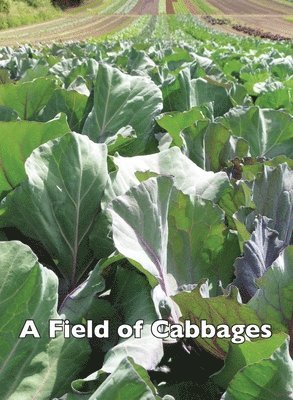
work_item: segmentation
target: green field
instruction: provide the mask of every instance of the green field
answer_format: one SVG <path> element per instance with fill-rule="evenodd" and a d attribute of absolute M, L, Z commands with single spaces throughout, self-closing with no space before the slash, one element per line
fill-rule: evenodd
<path fill-rule="evenodd" d="M 61 11 L 56 8 L 52 6 L 50 0 L 34 0 L 30 1 L 12 0 L 1 0 L 0 7 L 0 29 L 4 29 L 14 27 L 31 24 L 48 20 L 56 18 L 61 15 Z"/>

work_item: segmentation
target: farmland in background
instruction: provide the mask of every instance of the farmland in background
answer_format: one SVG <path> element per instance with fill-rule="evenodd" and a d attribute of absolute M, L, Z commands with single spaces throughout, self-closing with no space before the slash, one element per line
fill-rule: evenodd
<path fill-rule="evenodd" d="M 190 14 L 198 16 L 200 20 L 226 32 L 238 32 L 258 36 L 264 33 L 270 36 L 276 35 L 292 38 L 292 12 L 293 6 L 275 1 L 263 0 L 257 2 L 253 0 L 238 1 L 190 0 L 129 0 L 125 1 L 119 0 L 114 2 L 109 0 L 88 0 L 78 7 L 61 12 L 51 6 L 46 13 L 43 8 L 43 19 L 54 19 L 51 21 L 22 28 L 0 31 L 0 44 L 35 43 L 39 41 L 45 43 L 56 41 L 76 40 L 102 36 L 106 33 L 113 33 L 132 23 L 139 15 Z M 42 8 L 33 8 L 32 12 L 18 13 L 20 15 L 30 15 L 34 19 L 35 12 L 39 12 Z M 5 26 L 5 13 L 0 14 L 0 28 Z M 18 24 L 22 24 L 21 19 Z"/>

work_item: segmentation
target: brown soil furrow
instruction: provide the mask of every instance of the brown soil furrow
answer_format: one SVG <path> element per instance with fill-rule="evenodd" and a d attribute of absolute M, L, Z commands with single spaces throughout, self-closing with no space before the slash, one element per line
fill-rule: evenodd
<path fill-rule="evenodd" d="M 213 28 L 222 31 L 239 35 L 246 35 L 245 31 L 240 31 L 233 29 L 232 25 L 233 26 L 238 24 L 244 28 L 246 27 L 259 30 L 272 35 L 280 35 L 287 38 L 293 38 L 293 33 L 292 24 L 288 21 L 284 20 L 282 16 L 250 15 L 244 15 L 238 16 L 232 15 L 229 19 L 231 23 L 227 25 L 217 25 L 212 24 Z M 206 23 L 208 22 L 201 15 L 201 20 Z M 214 15 L 215 18 L 219 17 L 219 15 Z M 224 15 L 222 17 L 228 17 L 230 16 Z M 210 23 L 207 24 L 210 25 Z"/>
<path fill-rule="evenodd" d="M 77 23 L 70 29 L 66 30 L 60 29 L 56 29 L 54 33 L 53 31 L 54 36 L 57 35 L 62 38 L 64 36 L 68 36 L 74 37 L 76 33 L 90 30 L 98 24 L 103 24 L 104 22 L 106 23 L 108 22 L 110 18 L 109 17 L 105 17 L 101 18 L 96 16 L 92 18 L 94 19 L 90 22 L 85 24 L 77 24 Z M 45 32 L 45 37 L 42 37 L 42 39 L 46 40 L 46 38 L 52 38 L 52 33 Z"/>
<path fill-rule="evenodd" d="M 60 40 L 65 41 L 72 40 L 73 37 L 74 37 L 74 40 L 79 40 L 92 37 L 97 35 L 103 33 L 111 32 L 114 28 L 119 27 L 121 27 L 122 22 L 128 22 L 129 18 L 126 17 L 128 16 L 120 16 L 118 14 L 116 18 L 112 16 L 106 20 L 104 20 L 102 24 L 99 20 L 96 24 L 92 24 L 91 27 L 88 27 L 84 29 L 80 29 L 76 32 L 74 36 L 72 34 L 73 33 L 67 33 L 61 36 L 60 35 Z"/>
<path fill-rule="evenodd" d="M 139 0 L 135 7 L 130 11 L 130 14 L 138 14 L 142 15 L 147 14 L 156 15 L 158 14 L 159 0 Z"/>
<path fill-rule="evenodd" d="M 288 4 L 277 2 L 273 1 L 275 0 L 270 0 L 268 5 L 268 0 L 250 0 L 250 2 L 256 4 L 261 7 L 266 8 L 269 6 L 270 9 L 275 10 L 275 13 L 278 14 L 281 7 L 282 12 L 288 15 L 293 13 L 293 5 L 288 2 Z"/>
<path fill-rule="evenodd" d="M 285 36 L 286 37 L 293 37 L 293 24 L 288 21 L 284 20 L 284 18 L 279 16 L 272 16 L 268 17 L 264 15 L 260 16 L 248 16 L 247 15 L 238 19 L 242 25 L 251 26 L 262 30 L 268 32 Z"/>
<path fill-rule="evenodd" d="M 199 14 L 197 9 L 193 3 L 192 4 L 191 0 L 185 0 L 185 4 L 188 9 L 190 13 L 195 15 Z"/>
<path fill-rule="evenodd" d="M 207 0 L 210 4 L 219 10 L 219 15 L 229 16 L 235 24 L 240 24 L 241 26 L 245 26 L 261 30 L 268 33 L 280 35 L 286 37 L 293 37 L 293 24 L 285 19 L 286 14 L 287 15 L 293 14 L 293 6 L 275 2 L 271 0 Z"/>
<path fill-rule="evenodd" d="M 97 22 L 97 17 L 101 22 L 108 17 L 106 16 L 90 16 L 82 20 L 78 20 L 70 19 L 64 20 L 62 24 L 56 25 L 57 24 L 47 27 L 41 27 L 41 29 L 35 30 L 35 29 L 23 31 L 20 33 L 16 33 L 12 31 L 10 37 L 12 39 L 16 38 L 20 40 L 30 37 L 34 34 L 39 38 L 44 36 L 52 35 L 60 33 L 75 32 L 81 27 L 82 28 L 89 26 L 89 28 L 92 24 Z M 0 41 L 1 39 L 1 33 L 0 35 Z"/>
<path fill-rule="evenodd" d="M 175 11 L 173 5 L 173 1 L 175 0 L 166 0 L 166 13 L 169 14 L 175 14 Z"/>
<path fill-rule="evenodd" d="M 64 39 L 61 40 L 64 41 L 68 41 L 85 40 L 90 38 L 99 36 L 116 32 L 117 28 L 122 29 L 126 27 L 131 23 L 135 20 L 134 19 L 127 16 L 123 16 L 119 17 L 115 20 L 106 25 L 99 26 L 99 27 L 89 32 L 78 33 L 74 39 L 71 37 Z"/>
<path fill-rule="evenodd" d="M 262 2 L 261 4 L 254 3 L 253 1 L 247 0 L 208 0 L 209 3 L 226 15 L 244 14 L 263 15 L 287 15 L 291 12 L 287 11 L 290 9 L 292 13 L 292 8 L 285 5 L 280 4 L 276 12 L 276 8 L 271 6 L 271 2 L 267 0 Z"/>

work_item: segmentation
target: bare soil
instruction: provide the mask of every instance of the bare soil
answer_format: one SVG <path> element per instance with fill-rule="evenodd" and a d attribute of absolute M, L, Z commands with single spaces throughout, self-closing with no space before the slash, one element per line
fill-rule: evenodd
<path fill-rule="evenodd" d="M 198 11 L 194 4 L 193 4 L 191 0 L 185 0 L 185 4 L 189 11 L 191 13 L 195 15 L 198 14 Z"/>
<path fill-rule="evenodd" d="M 216 8 L 220 10 L 221 13 L 228 15 L 237 15 L 241 14 L 248 15 L 257 15 L 255 14 L 264 15 L 287 15 L 293 12 L 293 7 L 281 4 L 282 3 L 275 3 L 271 0 L 261 0 L 256 2 L 253 0 L 208 0 L 208 2 Z"/>
<path fill-rule="evenodd" d="M 175 0 L 166 0 L 166 13 L 169 14 L 175 14 L 175 11 L 173 5 L 173 1 Z"/>
<path fill-rule="evenodd" d="M 145 14 L 156 15 L 158 14 L 159 0 L 139 0 L 135 7 L 131 10 L 130 14 L 134 14 L 143 15 Z"/>
<path fill-rule="evenodd" d="M 235 18 L 237 22 L 239 22 L 243 25 L 254 27 L 263 30 L 263 31 L 281 35 L 292 38 L 293 36 L 293 24 L 290 22 L 285 20 L 283 16 L 272 15 L 268 17 L 267 15 L 254 15 L 250 16 L 248 15 Z"/>
<path fill-rule="evenodd" d="M 293 24 L 290 22 L 285 20 L 286 15 L 293 15 L 293 6 L 274 2 L 271 0 L 208 0 L 208 2 L 219 10 L 219 14 L 221 15 L 230 17 L 234 23 L 239 24 L 261 30 L 268 33 L 281 35 L 287 37 L 293 37 Z"/>

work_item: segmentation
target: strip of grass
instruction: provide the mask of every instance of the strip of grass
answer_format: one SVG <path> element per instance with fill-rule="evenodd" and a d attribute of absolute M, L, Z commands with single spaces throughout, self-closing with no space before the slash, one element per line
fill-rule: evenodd
<path fill-rule="evenodd" d="M 188 14 L 189 12 L 189 11 L 185 4 L 184 0 L 177 0 L 174 4 L 173 2 L 173 6 L 176 14 Z"/>
<path fill-rule="evenodd" d="M 31 6 L 27 3 L 22 1 L 8 1 L 8 7 L 6 12 L 0 12 L 0 29 L 4 29 L 41 22 L 56 18 L 62 15 L 61 10 L 52 6 L 50 0 L 45 0 L 38 3 L 36 1 L 35 6 Z"/>
<path fill-rule="evenodd" d="M 79 13 L 82 11 L 86 11 L 89 9 L 96 11 L 99 10 L 100 13 L 100 11 L 104 6 L 104 0 L 85 0 L 82 4 L 77 7 L 72 8 L 70 11 L 70 13 L 74 14 Z"/>
<path fill-rule="evenodd" d="M 285 20 L 289 22 L 293 23 L 293 15 L 289 15 L 289 16 L 284 17 Z"/>
<path fill-rule="evenodd" d="M 162 14 L 166 14 L 166 0 L 159 0 L 159 12 L 160 16 Z"/>
<path fill-rule="evenodd" d="M 290 5 L 293 6 L 293 0 L 272 0 L 275 2 L 281 4 L 288 5 L 286 6 Z"/>

